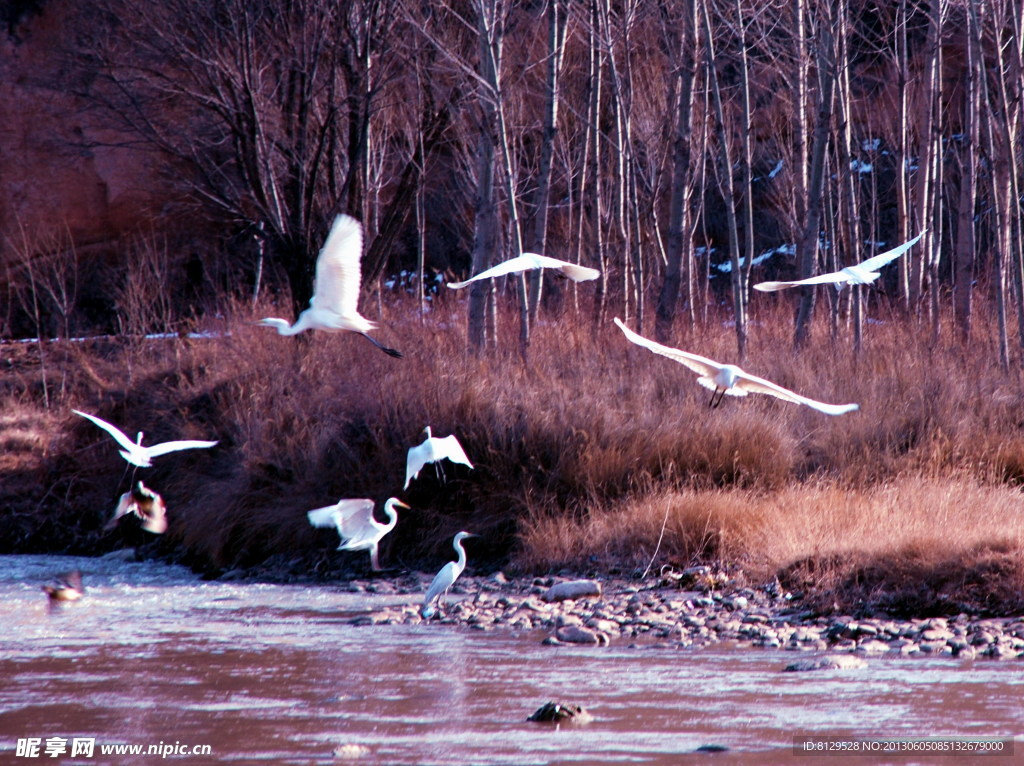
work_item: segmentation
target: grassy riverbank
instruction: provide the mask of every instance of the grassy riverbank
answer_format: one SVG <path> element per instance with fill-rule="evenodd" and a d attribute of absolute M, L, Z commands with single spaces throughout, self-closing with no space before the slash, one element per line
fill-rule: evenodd
<path fill-rule="evenodd" d="M 452 534 L 465 527 L 480 534 L 470 562 L 536 572 L 560 569 L 630 572 L 711 562 L 742 573 L 749 582 L 778 577 L 820 609 L 883 608 L 900 613 L 981 610 L 1007 614 L 1024 609 L 1024 412 L 1019 371 L 1001 372 L 984 322 L 971 346 L 941 339 L 935 343 L 912 319 L 868 325 L 863 351 L 855 356 L 846 337 L 833 342 L 824 319 L 815 327 L 814 342 L 801 355 L 791 351 L 789 311 L 755 305 L 748 370 L 819 400 L 861 403 L 861 411 L 836 418 L 761 396 L 728 400 L 712 411 L 692 372 L 628 343 L 610 321 L 595 330 L 584 315 L 542 321 L 525 364 L 514 350 L 515 319 L 502 315 L 499 329 L 510 350 L 476 358 L 465 353 L 464 311 L 453 299 L 421 321 L 411 306 L 391 305 L 376 336 L 406 354 L 394 361 L 354 335 L 281 338 L 241 310 L 219 327 L 224 337 L 48 345 L 43 351 L 3 345 L 0 490 L 3 551 L 100 552 L 122 543 L 116 533 L 102 533 L 117 495 L 125 489 L 124 464 L 106 435 L 70 411 L 79 408 L 146 435 L 147 443 L 175 438 L 219 438 L 215 450 L 169 454 L 138 475 L 167 499 L 171 524 L 155 549 L 205 569 L 264 566 L 303 572 L 364 565 L 365 554 L 336 554 L 337 535 L 308 527 L 304 512 L 342 497 L 401 498 L 412 506 L 382 545 L 384 565 L 435 568 L 449 556 Z M 429 468 L 403 493 L 405 453 L 429 423 L 437 434 L 456 433 L 477 469 L 446 466 L 444 483 Z M 735 358 L 733 330 L 719 321 L 677 336 L 673 344 L 723 361 Z"/>

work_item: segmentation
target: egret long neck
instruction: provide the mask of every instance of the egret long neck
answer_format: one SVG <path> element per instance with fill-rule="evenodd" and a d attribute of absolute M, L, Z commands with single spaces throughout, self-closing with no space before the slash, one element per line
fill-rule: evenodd
<path fill-rule="evenodd" d="M 453 544 L 454 547 L 458 555 L 458 559 L 456 565 L 459 572 L 460 572 L 464 569 L 467 562 L 467 558 L 466 553 L 463 547 L 461 539 L 457 539 Z"/>
<path fill-rule="evenodd" d="M 389 501 L 385 503 L 384 512 L 389 520 L 387 524 L 383 525 L 384 534 L 391 531 L 395 526 L 397 522 L 397 513 L 392 502 Z"/>

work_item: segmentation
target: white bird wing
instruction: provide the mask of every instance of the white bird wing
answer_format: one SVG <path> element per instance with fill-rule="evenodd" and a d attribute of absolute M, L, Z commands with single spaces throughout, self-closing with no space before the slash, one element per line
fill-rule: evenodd
<path fill-rule="evenodd" d="M 662 345 L 639 335 L 632 331 L 622 323 L 618 317 L 613 320 L 631 342 L 649 349 L 653 352 L 667 357 L 682 364 L 697 373 L 705 377 L 712 378 L 722 369 L 723 365 L 701 356 Z"/>
<path fill-rule="evenodd" d="M 336 504 L 307 512 L 307 516 L 311 524 L 316 527 L 335 527 L 344 541 L 349 543 L 365 539 L 368 535 L 372 536 L 377 532 L 372 523 L 374 503 L 369 499 L 342 499 Z"/>
<path fill-rule="evenodd" d="M 137 444 L 115 426 L 97 417 L 81 411 L 73 410 L 74 413 L 86 418 L 110 434 L 122 447 L 130 452 L 138 448 Z"/>
<path fill-rule="evenodd" d="M 776 291 L 796 286 L 813 284 L 850 282 L 849 272 L 837 271 L 811 277 L 806 279 L 791 281 L 771 281 L 754 284 L 754 289 L 766 292 Z M 923 230 L 918 236 L 897 247 L 868 259 L 858 264 L 853 268 L 870 272 L 876 271 L 899 257 L 920 240 L 925 230 Z"/>
<path fill-rule="evenodd" d="M 596 269 L 580 266 L 546 256 L 534 253 L 525 253 L 488 269 L 462 282 L 447 283 L 449 288 L 458 289 L 476 281 L 539 268 L 549 268 L 558 270 L 567 277 L 576 281 L 583 281 L 595 279 L 600 276 L 600 272 Z"/>
<path fill-rule="evenodd" d="M 902 255 L 921 239 L 926 230 L 922 230 L 922 232 L 912 239 L 892 249 L 872 257 L 858 264 L 858 268 L 865 269 L 871 271 L 876 271 Z"/>
<path fill-rule="evenodd" d="M 788 402 L 805 405 L 829 415 L 837 415 L 859 409 L 859 404 L 850 404 L 836 405 L 825 403 L 803 396 L 770 381 L 741 371 L 735 386 L 751 392 L 767 394 Z"/>
<path fill-rule="evenodd" d="M 157 457 L 171 452 L 190 449 L 207 448 L 213 447 L 219 443 L 218 441 L 180 440 L 176 440 L 155 445 L 150 447 L 144 448 L 150 457 Z"/>
<path fill-rule="evenodd" d="M 600 275 L 600 271 L 596 269 L 575 264 L 539 254 L 531 253 L 525 254 L 531 256 L 537 261 L 539 268 L 546 268 L 558 270 L 566 277 L 577 282 L 597 279 Z"/>
<path fill-rule="evenodd" d="M 356 313 L 361 281 L 362 228 L 359 222 L 347 215 L 338 215 L 335 220 L 317 259 L 314 289 L 311 306 L 317 309 L 330 311 L 342 316 L 350 316 Z"/>
<path fill-rule="evenodd" d="M 762 282 L 754 285 L 753 288 L 757 290 L 766 292 L 777 291 L 791 287 L 804 285 L 830 283 L 840 283 L 849 281 L 850 275 L 839 271 L 813 276 L 802 280 L 786 281 L 772 281 Z"/>
<path fill-rule="evenodd" d="M 339 532 L 346 540 L 346 545 L 357 546 L 371 541 L 380 537 L 380 531 L 374 522 L 373 513 L 374 504 L 372 500 L 364 499 L 342 500 L 336 505 L 338 522 L 337 524 Z"/>
<path fill-rule="evenodd" d="M 485 270 L 474 276 L 462 282 L 448 283 L 448 287 L 452 289 L 459 289 L 473 282 L 542 267 L 536 261 L 532 254 L 522 254 Z"/>
<path fill-rule="evenodd" d="M 472 468 L 474 468 L 461 445 L 454 435 L 450 435 L 442 438 L 435 437 L 433 447 L 433 460 L 436 461 L 446 458 L 454 463 L 460 463 Z"/>
<path fill-rule="evenodd" d="M 408 450 L 407 461 L 406 480 L 404 488 L 407 489 L 412 480 L 416 478 L 424 465 L 434 460 L 433 453 L 433 439 L 427 438 L 424 442 L 416 446 L 412 447 Z"/>
<path fill-rule="evenodd" d="M 441 594 L 454 583 L 460 573 L 457 568 L 457 562 L 447 562 L 434 577 L 425 595 L 423 604 L 426 606 L 435 598 Z"/>

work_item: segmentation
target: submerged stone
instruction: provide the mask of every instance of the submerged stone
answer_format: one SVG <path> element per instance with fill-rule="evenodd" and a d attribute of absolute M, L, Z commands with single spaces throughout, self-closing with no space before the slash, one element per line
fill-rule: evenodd
<path fill-rule="evenodd" d="M 811 658 L 795 662 L 785 667 L 783 672 L 800 672 L 820 670 L 853 669 L 867 667 L 867 662 L 861 658 L 850 655 L 830 655 L 825 657 Z"/>
<path fill-rule="evenodd" d="M 594 719 L 581 705 L 558 703 L 549 701 L 527 718 L 528 721 L 543 723 L 570 723 L 576 725 L 585 725 Z"/>

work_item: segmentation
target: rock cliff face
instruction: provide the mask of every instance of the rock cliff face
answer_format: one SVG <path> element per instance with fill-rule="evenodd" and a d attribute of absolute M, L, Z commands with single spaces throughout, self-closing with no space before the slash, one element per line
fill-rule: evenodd
<path fill-rule="evenodd" d="M 80 256 L 86 251 L 111 253 L 124 234 L 141 229 L 161 202 L 161 185 L 157 174 L 142 152 L 116 147 L 118 135 L 75 95 L 77 83 L 90 76 L 83 62 L 74 58 L 69 45 L 76 33 L 67 0 L 50 0 L 38 4 L 38 12 L 9 19 L 7 27 L 0 30 L 0 137 L 0 267 L 22 260 L 25 252 L 40 255 L 69 247 L 69 239 Z M 0 286 L 8 277 L 0 268 Z"/>

